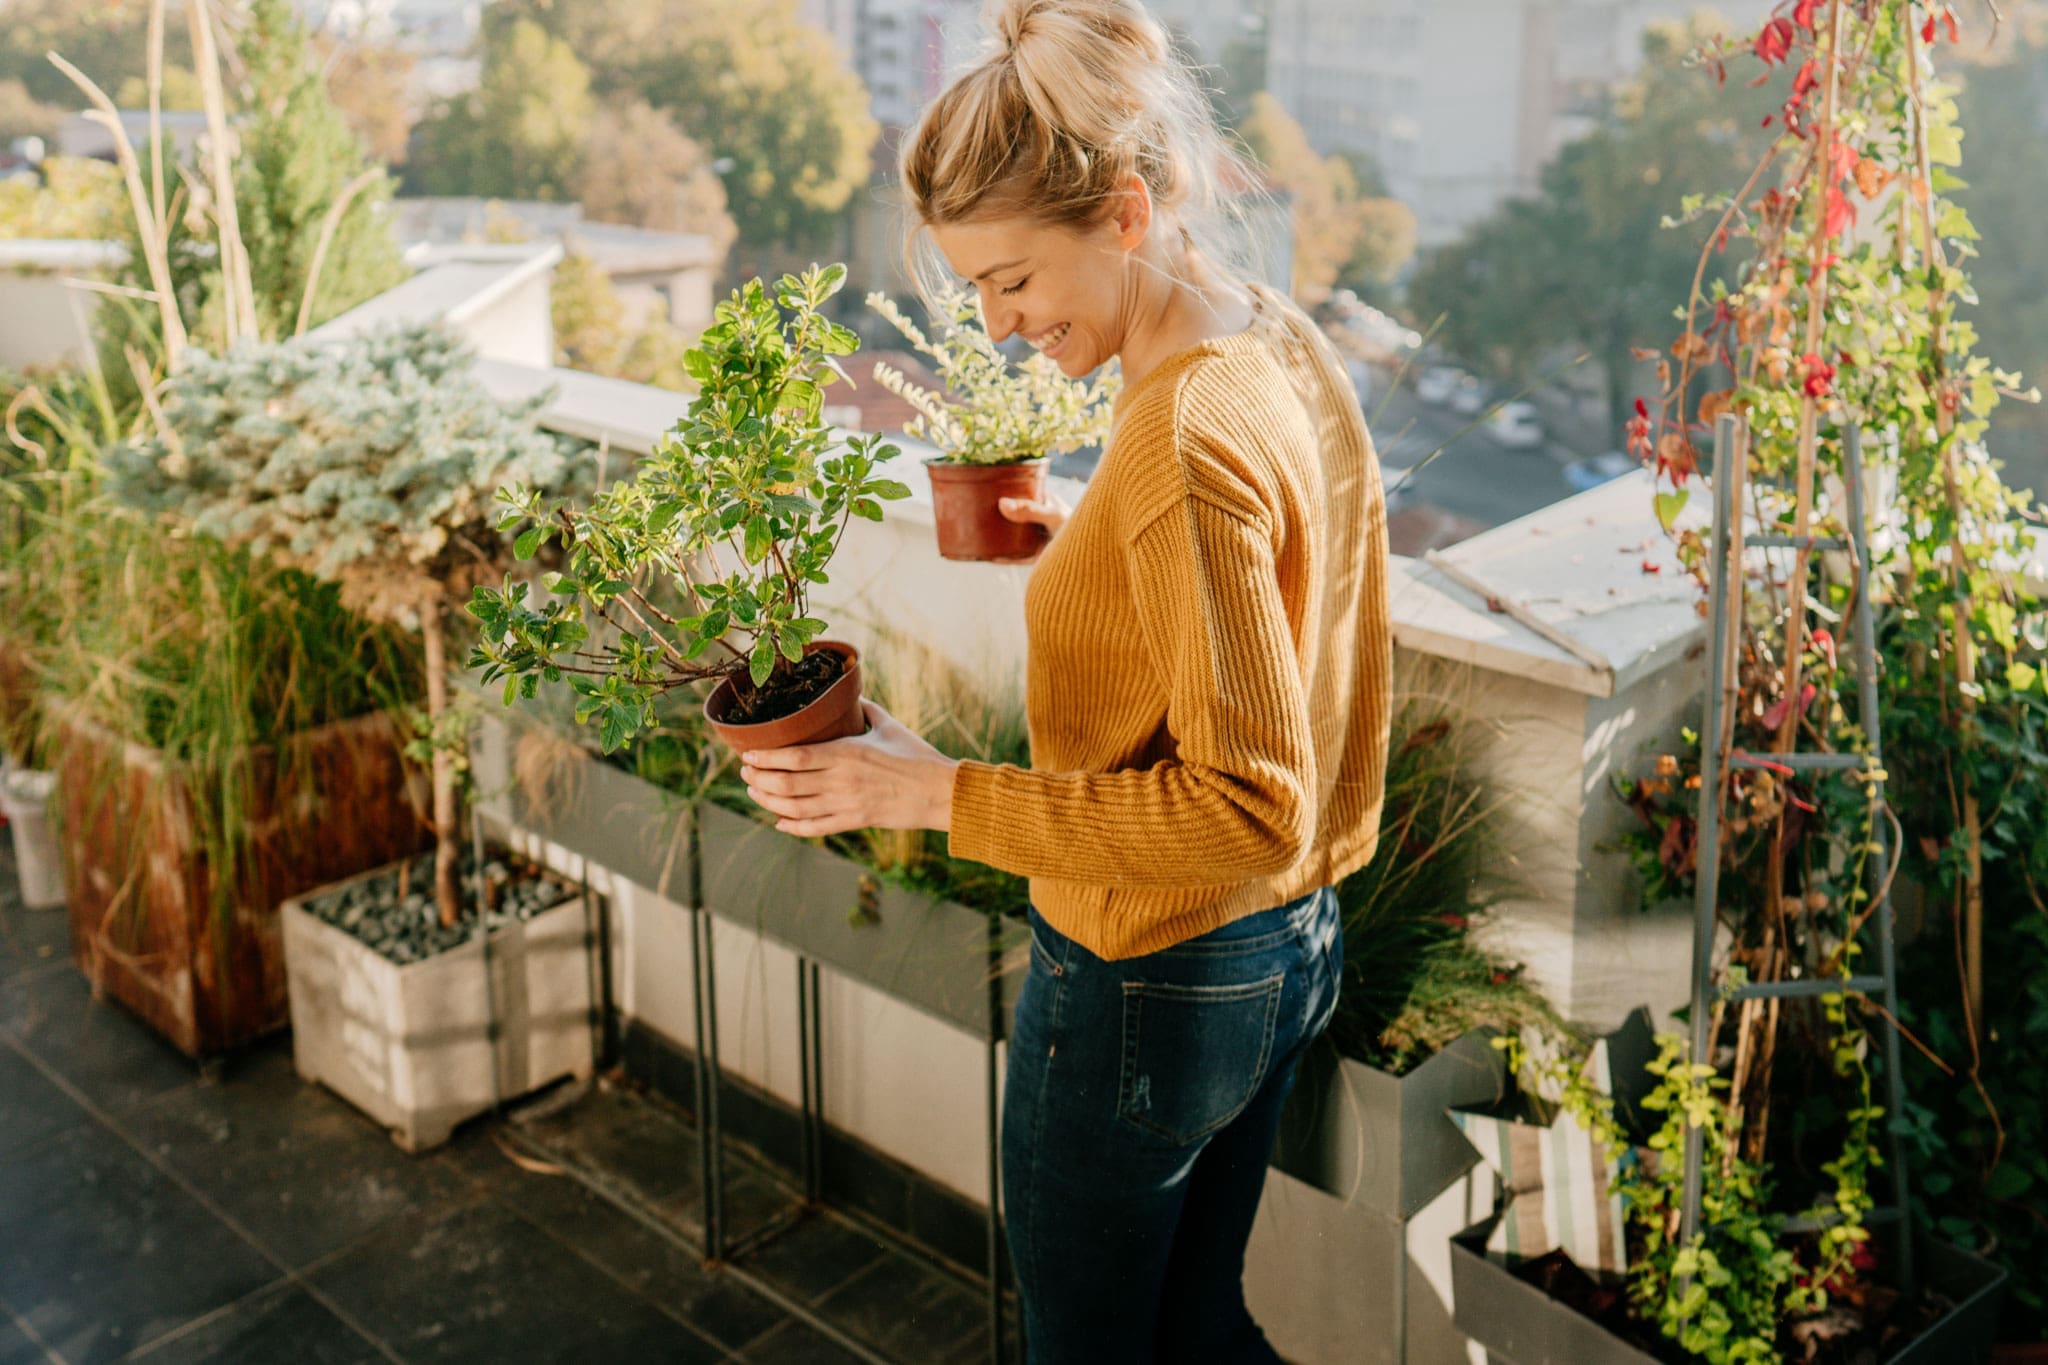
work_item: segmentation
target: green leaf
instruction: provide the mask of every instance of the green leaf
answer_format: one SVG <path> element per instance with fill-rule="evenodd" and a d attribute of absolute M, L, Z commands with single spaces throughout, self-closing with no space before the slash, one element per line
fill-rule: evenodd
<path fill-rule="evenodd" d="M 803 645 L 801 640 L 793 634 L 785 633 L 778 636 L 778 647 L 784 658 L 793 663 L 800 662 L 803 657 Z"/>
<path fill-rule="evenodd" d="M 529 528 L 518 536 L 514 545 L 514 557 L 521 561 L 530 560 L 537 551 L 547 534 L 547 527 L 538 525 Z"/>
<path fill-rule="evenodd" d="M 772 541 L 772 537 L 767 517 L 758 514 L 747 522 L 742 555 L 748 564 L 760 563 L 767 555 Z"/>
<path fill-rule="evenodd" d="M 1682 489 L 1656 494 L 1653 500 L 1656 515 L 1661 526 L 1666 533 L 1671 533 L 1677 517 L 1686 505 L 1689 498 L 1689 491 Z"/>
<path fill-rule="evenodd" d="M 2022 693 L 2032 690 L 2041 676 L 2040 671 L 2032 664 L 2016 660 L 2007 667 L 2006 680 L 2009 688 L 2016 693 Z"/>
<path fill-rule="evenodd" d="M 763 685 L 773 671 L 775 652 L 772 640 L 765 635 L 757 640 L 751 652 L 749 662 L 749 674 L 755 687 Z"/>
<path fill-rule="evenodd" d="M 855 515 L 878 523 L 884 519 L 883 511 L 879 503 L 867 498 L 861 498 L 854 501 L 851 509 Z"/>
<path fill-rule="evenodd" d="M 911 489 L 902 482 L 893 480 L 875 480 L 868 483 L 867 491 L 874 496 L 887 500 L 895 500 L 910 497 Z"/>

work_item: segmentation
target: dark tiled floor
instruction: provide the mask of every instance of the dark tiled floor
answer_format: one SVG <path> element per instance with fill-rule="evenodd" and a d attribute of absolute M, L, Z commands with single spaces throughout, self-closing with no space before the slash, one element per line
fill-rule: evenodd
<path fill-rule="evenodd" d="M 909 1257 L 884 1238 L 832 1213 L 814 1214 L 749 1256 L 738 1273 L 708 1270 L 694 1251 L 703 1217 L 695 1133 L 677 1111 L 629 1086 L 602 1081 L 581 1095 L 559 1094 L 468 1125 L 441 1151 L 409 1158 L 352 1107 L 295 1075 L 288 1037 L 266 1041 L 204 1075 L 114 1003 L 95 1000 L 69 961 L 64 915 L 19 909 L 10 854 L 0 833 L 0 1365 L 114 1361 L 241 1362 L 539 1361 L 834 1362 L 860 1359 L 789 1315 L 780 1304 L 809 1305 L 884 1361 L 951 1362 L 985 1358 L 983 1299 L 975 1285 Z M 741 1233 L 789 1205 L 781 1178 L 735 1151 L 728 1158 L 727 1221 Z M 547 1158 L 560 1174 L 523 1169 L 507 1152 Z"/>

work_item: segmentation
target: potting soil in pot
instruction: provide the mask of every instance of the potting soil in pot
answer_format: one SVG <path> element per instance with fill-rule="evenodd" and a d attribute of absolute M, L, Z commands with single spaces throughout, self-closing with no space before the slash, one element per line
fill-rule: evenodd
<path fill-rule="evenodd" d="M 411 859 L 402 898 L 398 864 L 354 883 L 329 896 L 304 902 L 307 912 L 351 934 L 384 957 L 401 965 L 427 959 L 470 940 L 476 934 L 474 860 L 466 850 L 461 859 L 459 881 L 463 904 L 462 917 L 452 929 L 441 925 L 434 895 L 434 856 L 429 852 Z M 530 918 L 562 902 L 575 888 L 519 857 L 488 849 L 484 870 L 491 910 L 486 921 L 490 929 Z"/>
<path fill-rule="evenodd" d="M 845 672 L 845 659 L 829 650 L 817 650 L 790 667 L 791 676 L 771 693 L 765 690 L 736 695 L 730 711 L 719 719 L 729 724 L 761 724 L 794 714 L 824 694 Z"/>

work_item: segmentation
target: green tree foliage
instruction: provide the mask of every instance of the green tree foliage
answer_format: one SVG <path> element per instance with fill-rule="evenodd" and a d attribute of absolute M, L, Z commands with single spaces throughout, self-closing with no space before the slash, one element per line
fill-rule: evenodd
<path fill-rule="evenodd" d="M 129 208 L 118 169 L 109 163 L 83 158 L 49 157 L 41 164 L 41 182 L 34 177 L 15 177 L 0 181 L 0 238 L 50 238 L 103 240 L 118 236 Z"/>
<path fill-rule="evenodd" d="M 483 73 L 479 88 L 445 103 L 415 129 L 406 172 L 407 187 L 419 193 L 558 200 L 566 199 L 593 116 L 590 73 L 570 45 L 531 19 L 495 15 L 485 26 Z"/>
<path fill-rule="evenodd" d="M 690 339 L 661 313 L 651 314 L 636 327 L 630 324 L 623 304 L 605 273 L 585 255 L 569 254 L 557 267 L 551 289 L 551 308 L 558 363 L 586 371 L 683 392 L 696 388 L 683 362 Z"/>
<path fill-rule="evenodd" d="M 1527 379 L 1538 357 L 1557 345 L 1585 346 L 1606 369 L 1612 418 L 1618 428 L 1631 395 L 1632 348 L 1658 345 L 1668 332 L 1673 302 L 1687 296 L 1707 229 L 1663 230 L 1661 224 L 1683 197 L 1741 184 L 1752 166 L 1751 137 L 1768 105 L 1744 90 L 1718 88 L 1711 74 L 1685 66 L 1684 56 L 1708 36 L 1707 23 L 1658 25 L 1645 37 L 1645 64 L 1602 127 L 1566 148 L 1543 173 L 1536 198 L 1509 202 L 1456 243 L 1433 253 L 1409 289 L 1416 316 L 1445 319 L 1439 338 L 1452 351 L 1507 378 Z"/>
<path fill-rule="evenodd" d="M 236 170 L 237 206 L 263 334 L 276 339 L 293 334 L 325 221 L 345 187 L 370 168 L 362 148 L 310 61 L 305 31 L 288 0 L 255 0 L 239 45 L 248 80 L 242 93 L 242 151 Z M 353 197 L 342 214 L 321 264 L 308 324 L 315 325 L 402 281 L 408 275 L 387 218 L 392 181 L 380 173 Z"/>
<path fill-rule="evenodd" d="M 0 79 L 19 79 L 33 98 L 68 110 L 80 106 L 78 91 L 45 55 L 54 49 L 94 78 L 111 95 L 130 77 L 141 78 L 145 72 L 149 0 L 8 0 L 0 27 Z M 189 45 L 181 13 L 167 13 L 165 66 L 180 64 L 190 71 Z"/>
<path fill-rule="evenodd" d="M 204 109 L 203 90 L 198 76 L 188 67 L 167 61 L 162 72 L 158 106 L 165 111 L 196 112 Z M 148 105 L 148 90 L 146 76 L 128 76 L 113 93 L 118 106 L 125 109 L 146 109 Z"/>
<path fill-rule="evenodd" d="M 663 0 L 627 7 L 600 0 L 508 0 L 506 9 L 543 22 L 589 64 L 595 88 L 603 95 L 632 94 L 674 114 L 678 127 L 731 167 L 721 172 L 740 239 L 747 247 L 816 247 L 828 241 L 856 191 L 869 179 L 869 154 L 880 131 L 868 112 L 867 92 L 834 49 L 828 35 L 797 17 L 794 0 L 765 0 L 744 6 L 724 0 Z"/>

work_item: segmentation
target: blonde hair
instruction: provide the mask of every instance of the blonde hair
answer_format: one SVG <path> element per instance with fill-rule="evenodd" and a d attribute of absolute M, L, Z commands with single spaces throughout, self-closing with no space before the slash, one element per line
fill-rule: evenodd
<path fill-rule="evenodd" d="M 905 242 L 905 269 L 928 303 L 950 278 L 923 228 L 1012 215 L 1074 230 L 1096 223 L 1135 173 L 1151 195 L 1156 225 L 1163 219 L 1178 227 L 1183 240 L 1230 282 L 1250 275 L 1238 194 L 1224 195 L 1223 185 L 1248 191 L 1260 179 L 1220 132 L 1202 86 L 1171 48 L 1164 28 L 1135 0 L 987 0 L 981 17 L 990 42 L 979 60 L 951 82 L 925 109 L 902 151 L 901 170 L 910 223 Z"/>

